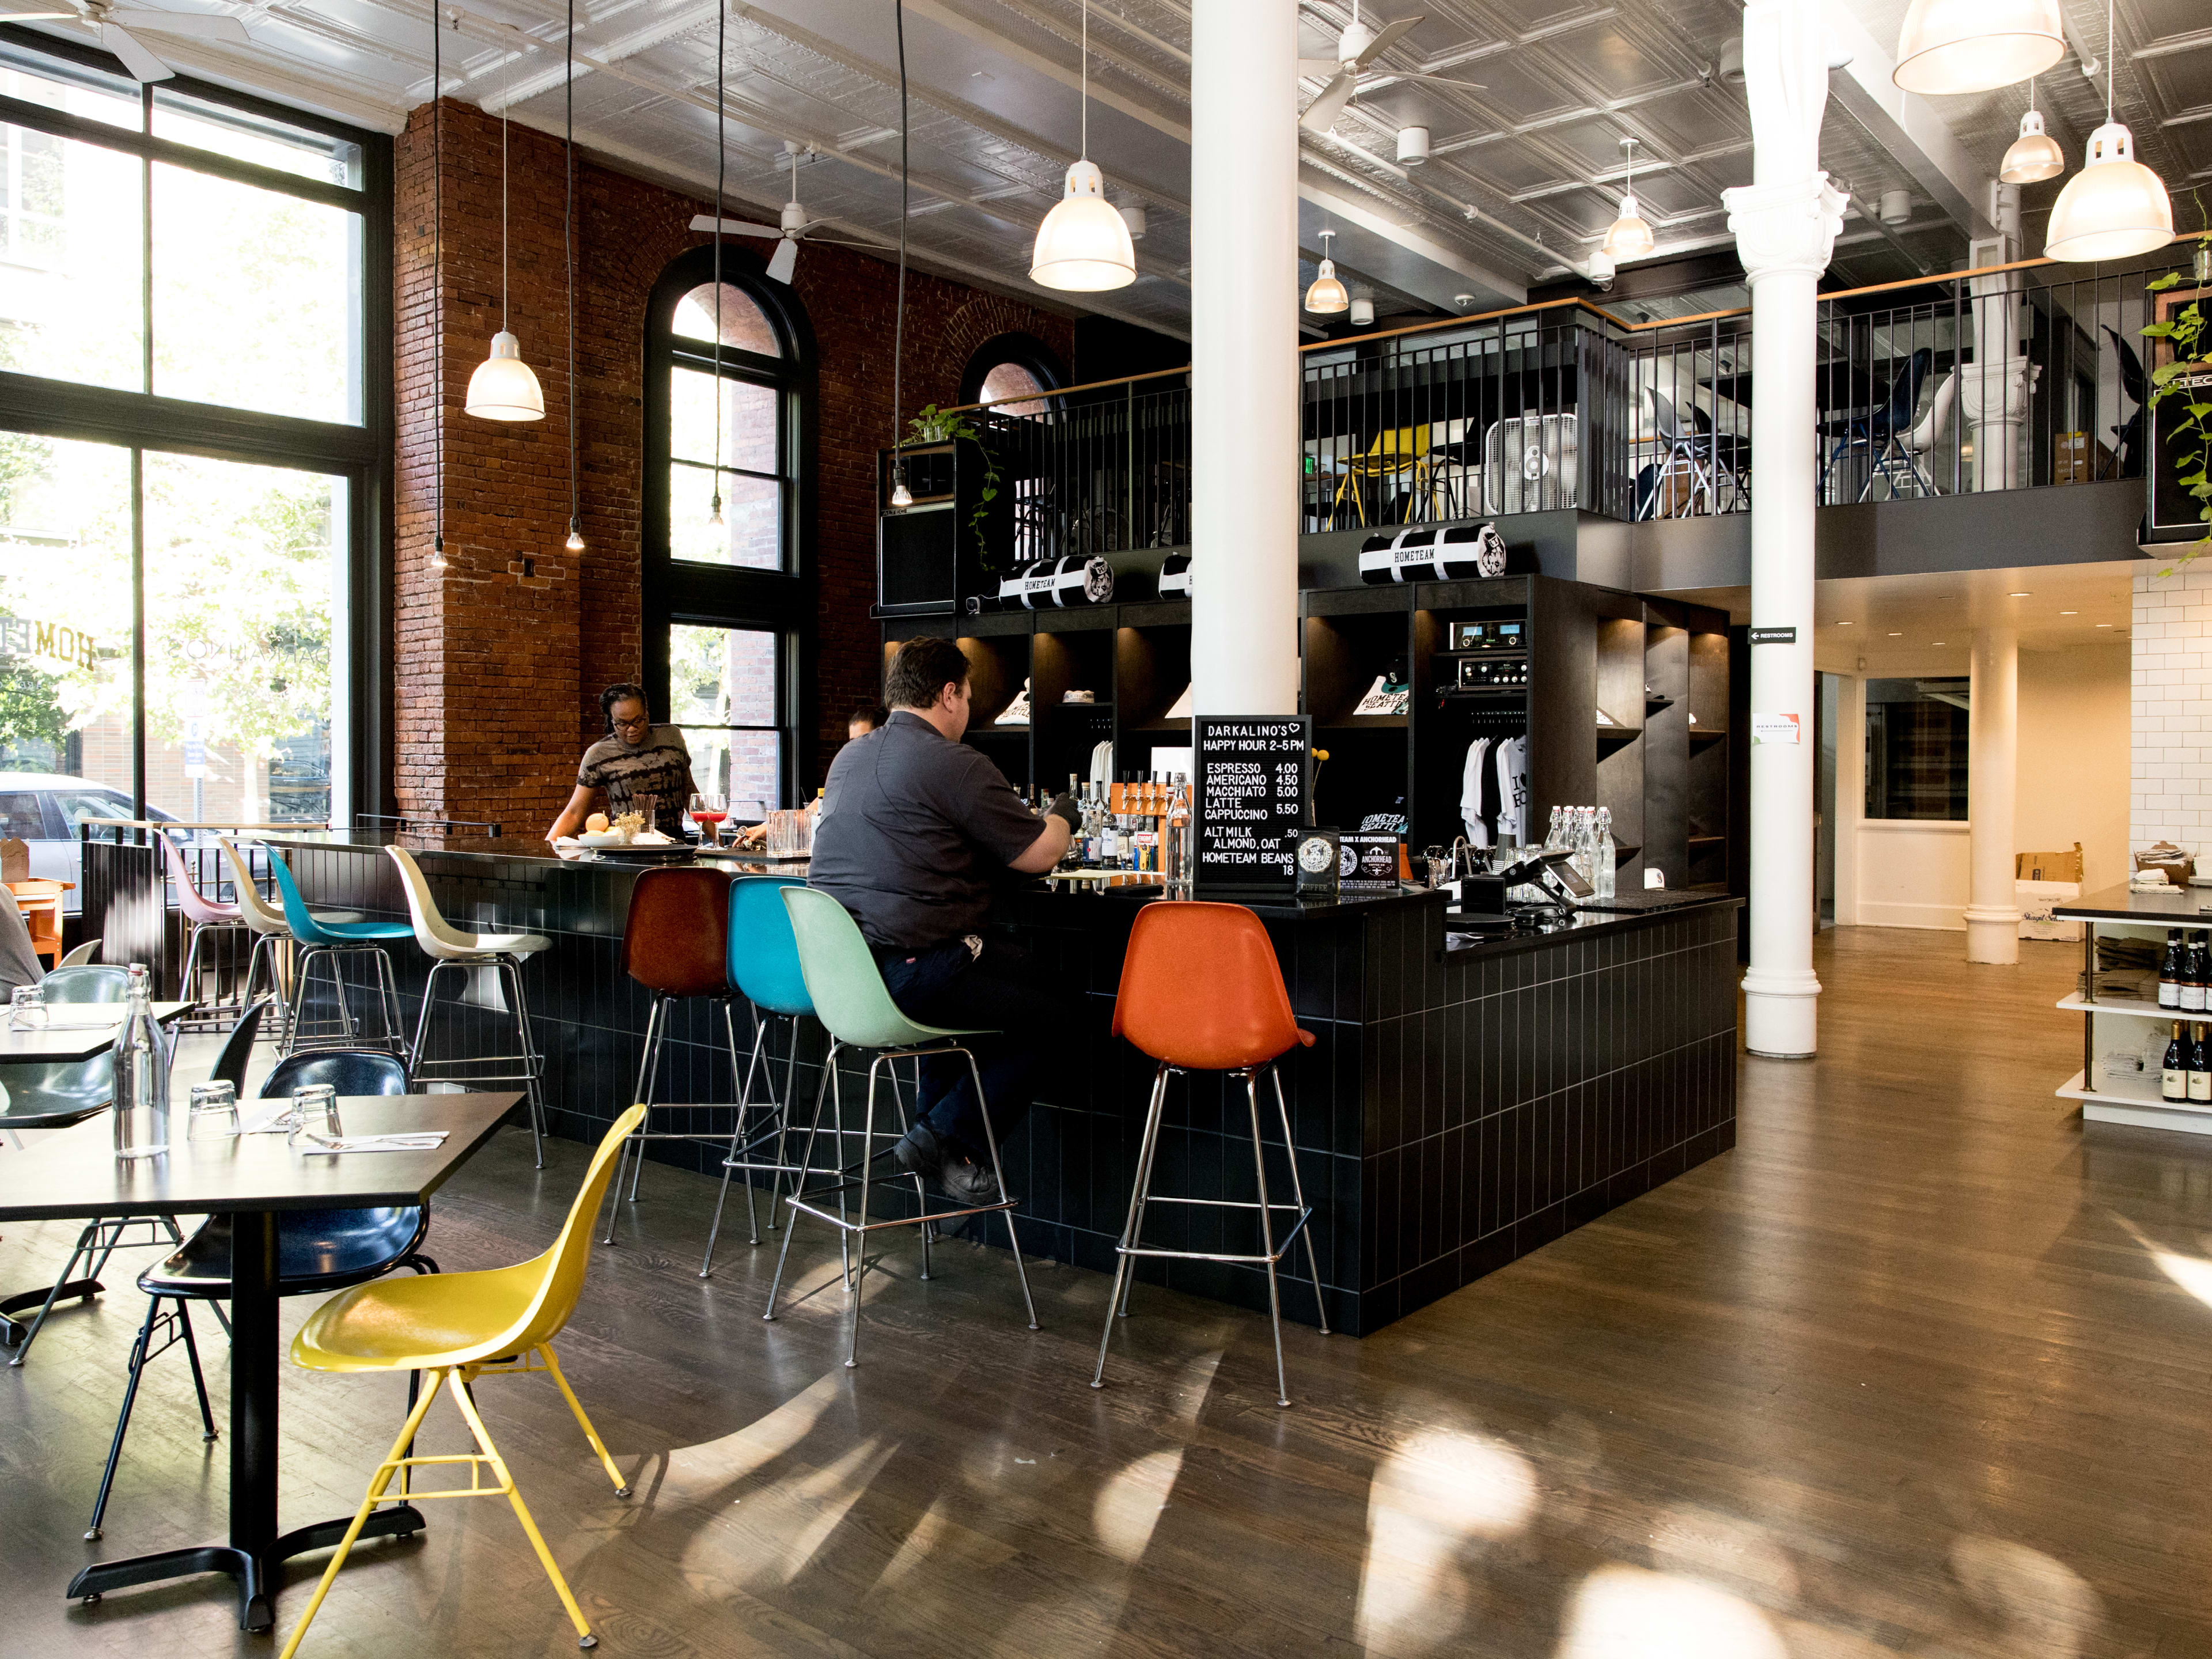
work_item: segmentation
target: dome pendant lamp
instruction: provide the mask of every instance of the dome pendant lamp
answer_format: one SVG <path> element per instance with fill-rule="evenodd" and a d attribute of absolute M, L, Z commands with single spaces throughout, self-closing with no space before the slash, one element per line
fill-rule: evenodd
<path fill-rule="evenodd" d="M 574 162 L 573 77 L 574 27 L 574 0 L 568 0 L 564 73 L 565 127 L 564 272 L 567 285 L 568 458 L 571 490 L 571 514 L 564 549 L 572 554 L 584 551 L 586 545 L 580 529 L 577 435 L 578 397 L 575 368 L 574 255 L 573 230 L 574 167 Z"/>
<path fill-rule="evenodd" d="M 2106 121 L 2090 136 L 2082 168 L 2068 181 L 2055 204 L 2047 227 L 2045 254 L 2055 260 L 2085 263 L 2128 258 L 2164 247 L 2173 240 L 2172 207 L 2166 188 L 2155 173 L 2134 160 L 2132 135 L 2127 126 L 2112 119 L 2114 46 L 2112 0 L 2108 1 Z"/>
<path fill-rule="evenodd" d="M 1051 209 L 1039 228 L 1034 244 L 1030 277 L 1041 285 L 1065 291 L 1103 291 L 1127 286 L 1135 280 L 1133 246 L 1126 220 L 1105 198 L 1102 173 L 1087 157 L 1088 0 L 1084 2 L 1082 31 L 1081 155 L 1066 171 L 1063 199 Z"/>
<path fill-rule="evenodd" d="M 1324 255 L 1319 264 L 1316 277 L 1307 291 L 1303 303 L 1306 311 L 1318 314 L 1334 314 L 1345 313 L 1350 305 L 1347 291 L 1337 275 L 1333 261 L 1328 255 L 1328 242 L 1335 233 L 1330 229 L 1320 233 L 1323 243 Z"/>
<path fill-rule="evenodd" d="M 2004 154 L 1998 175 L 2001 182 L 2015 185 L 2038 182 L 2058 176 L 2065 168 L 2064 155 L 2059 144 L 2045 132 L 2043 119 L 2036 106 L 2034 80 L 2031 78 L 2030 108 L 2021 117 L 2018 137 Z"/>
<path fill-rule="evenodd" d="M 1923 94 L 1971 94 L 2012 85 L 2051 68 L 2067 52 L 2058 0 L 1912 0 L 1899 36 L 1893 80 L 1902 90 Z"/>
<path fill-rule="evenodd" d="M 1644 219 L 1632 186 L 1633 149 L 1638 140 L 1632 137 L 1619 141 L 1628 155 L 1626 187 L 1620 203 L 1618 216 L 1607 231 L 1601 250 L 1614 264 L 1646 257 L 1653 252 L 1656 242 L 1650 225 Z"/>
<path fill-rule="evenodd" d="M 507 112 L 501 105 L 502 328 L 493 337 L 489 355 L 471 376 L 465 409 L 471 416 L 516 422 L 544 418 L 544 395 L 532 370 L 521 360 L 518 338 L 508 330 L 507 150 Z"/>

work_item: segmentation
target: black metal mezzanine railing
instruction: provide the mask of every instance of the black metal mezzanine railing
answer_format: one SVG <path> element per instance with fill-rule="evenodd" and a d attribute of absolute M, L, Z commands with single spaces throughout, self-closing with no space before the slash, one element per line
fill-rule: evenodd
<path fill-rule="evenodd" d="M 1747 308 L 1636 324 L 1577 298 L 1303 347 L 1301 529 L 1309 533 L 1574 509 L 1625 521 L 1746 512 L 1753 490 L 1752 319 Z M 2183 262 L 2165 257 L 2114 273 L 2034 260 L 1824 295 L 1819 301 L 1814 442 L 1817 498 L 1824 506 L 2142 477 L 2151 444 L 2147 389 L 2157 358 L 2141 331 L 2203 291 L 2189 281 L 2157 294 L 2148 284 Z M 1066 388 L 1007 409 L 968 407 L 1012 494 L 1017 561 L 1186 545 L 1194 452 L 1187 369 Z"/>

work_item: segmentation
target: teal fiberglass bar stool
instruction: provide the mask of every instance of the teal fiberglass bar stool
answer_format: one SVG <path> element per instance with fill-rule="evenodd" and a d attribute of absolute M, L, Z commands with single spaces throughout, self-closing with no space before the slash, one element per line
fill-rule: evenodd
<path fill-rule="evenodd" d="M 790 918 L 806 992 L 831 1041 L 801 1164 L 812 1169 L 825 1092 L 842 1103 L 836 1061 L 845 1049 L 872 1051 L 860 1158 L 843 1167 L 835 1185 L 828 1188 L 800 1188 L 784 1200 L 792 1207 L 764 1318 L 773 1319 L 799 1212 L 808 1214 L 839 1230 L 842 1242 L 854 1249 L 851 1270 L 845 1275 L 853 1322 L 847 1367 L 856 1365 L 868 1234 L 895 1227 L 915 1226 L 922 1229 L 923 1277 L 927 1277 L 931 1224 L 994 1211 L 1003 1213 L 1031 1330 L 1039 1327 L 1012 1214 L 1019 1200 L 1007 1196 L 999 1148 L 974 1055 L 959 1040 L 996 1034 L 987 1030 L 936 1028 L 910 1019 L 895 1004 L 856 922 L 833 896 L 793 884 L 780 894 Z M 990 1161 L 1001 1197 L 993 1204 L 932 1210 L 924 1194 L 914 1216 L 871 1221 L 869 1209 L 877 1140 L 904 1133 L 906 1114 L 892 1079 L 897 1129 L 876 1128 L 878 1076 L 897 1059 L 957 1053 L 967 1060 L 982 1109 Z M 845 1213 L 845 1194 L 858 1191 L 857 1216 Z M 836 1214 L 821 1206 L 823 1199 L 838 1199 Z"/>
<path fill-rule="evenodd" d="M 405 1056 L 408 1046 L 387 945 L 414 938 L 412 924 L 404 921 L 330 922 L 311 913 L 283 857 L 271 848 L 266 848 L 288 926 L 300 951 L 293 976 L 293 992 L 283 1048 L 285 1055 L 314 1048 L 385 1048 Z M 356 1031 L 340 965 L 346 957 L 367 957 L 374 965 L 375 994 L 386 1028 L 382 1036 L 369 1036 Z M 338 1032 L 308 1036 L 302 1028 L 307 988 L 318 960 L 328 966 L 336 1002 Z"/>

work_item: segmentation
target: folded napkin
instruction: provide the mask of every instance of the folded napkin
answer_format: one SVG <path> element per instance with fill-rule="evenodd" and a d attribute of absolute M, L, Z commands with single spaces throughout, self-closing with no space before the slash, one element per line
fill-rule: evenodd
<path fill-rule="evenodd" d="M 351 1152 L 436 1150 L 447 1137 L 447 1132 L 434 1132 L 345 1137 L 331 1139 L 311 1134 L 301 1149 L 307 1155 L 332 1155 Z"/>

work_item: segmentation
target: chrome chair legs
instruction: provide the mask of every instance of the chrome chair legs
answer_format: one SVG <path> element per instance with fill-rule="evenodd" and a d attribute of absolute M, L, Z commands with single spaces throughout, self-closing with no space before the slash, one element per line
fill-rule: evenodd
<path fill-rule="evenodd" d="M 1278 1406 L 1289 1406 L 1282 1343 L 1278 1264 L 1295 1237 L 1302 1234 L 1316 1294 L 1322 1333 L 1327 1335 L 1326 1298 L 1310 1230 L 1312 1211 L 1304 1200 L 1297 1156 L 1279 1073 L 1273 1065 L 1227 1075 L 1242 1076 L 1246 1086 L 1257 1194 L 1257 1202 L 1164 1196 L 1151 1191 L 1169 1077 L 1178 1069 L 1163 1062 L 1158 1068 L 1140 1145 L 1129 1211 L 1117 1249 L 1117 1261 L 1092 1387 L 1101 1388 L 1115 1320 L 1127 1317 L 1134 1278 L 1133 1258 L 1146 1257 L 1264 1265 L 1267 1273 L 1278 1384 Z M 1141 1243 L 1146 1206 L 1153 1202 L 1256 1212 L 1261 1238 L 1261 1251 L 1257 1255 L 1149 1248 Z M 1260 1069 L 1270 1073 L 1294 1193 L 1292 1204 L 1270 1202 L 1257 1092 Z M 1273 1218 L 1278 1211 L 1289 1211 L 1297 1218 L 1278 1243 Z"/>
<path fill-rule="evenodd" d="M 316 945 L 302 948 L 295 962 L 291 998 L 281 1053 L 285 1056 L 317 1048 L 369 1047 L 390 1049 L 404 1059 L 409 1053 L 404 1025 L 389 954 L 380 945 L 368 945 L 344 946 Z M 375 970 L 374 994 L 380 1006 L 385 1029 L 384 1035 L 371 1039 L 356 1031 L 341 967 L 342 957 L 364 956 L 373 959 Z M 307 993 L 317 962 L 326 963 L 333 988 L 339 1031 L 336 1034 L 302 1035 Z"/>
<path fill-rule="evenodd" d="M 764 1172 L 773 1176 L 768 1231 L 775 1231 L 774 1195 L 785 1175 L 796 1174 L 798 1167 L 786 1162 L 787 1144 L 792 1135 L 789 1112 L 795 1093 L 800 1016 L 762 1013 L 756 1010 L 756 1036 L 739 1086 L 736 1120 L 722 1164 L 723 1171 L 712 1225 L 698 1277 L 708 1278 L 732 1172 L 742 1170 L 748 1174 L 745 1188 L 750 1244 L 758 1246 L 761 1232 L 751 1175 Z M 788 1040 L 783 1091 L 780 1098 L 774 1091 L 774 1057 L 765 1051 L 765 1037 L 770 1020 L 787 1021 Z M 751 1094 L 755 1075 L 765 1068 L 769 1095 L 766 1103 L 753 1103 Z M 724 1013 L 732 1054 L 736 1054 L 733 1008 L 726 1004 Z M 765 1109 L 759 1128 L 748 1139 L 748 1114 L 757 1109 Z M 764 1163 L 757 1156 L 763 1147 L 772 1143 L 774 1148 Z"/>
<path fill-rule="evenodd" d="M 929 1275 L 929 1245 L 934 1224 L 993 1212 L 1003 1214 L 1031 1330 L 1040 1328 L 1012 1212 L 1019 1200 L 1007 1197 L 1000 1150 L 973 1052 L 957 1043 L 877 1052 L 870 1066 L 860 1155 L 854 1164 L 844 1165 L 836 1186 L 809 1192 L 802 1186 L 783 1200 L 792 1209 L 763 1319 L 773 1320 L 799 1212 L 805 1212 L 837 1229 L 850 1253 L 845 1279 L 853 1318 L 846 1367 L 856 1366 L 869 1233 L 897 1227 L 915 1226 L 922 1231 L 923 1279 Z M 876 1123 L 879 1073 L 896 1060 L 957 1053 L 968 1062 L 981 1104 L 992 1169 L 1001 1195 L 995 1203 L 932 1210 L 920 1175 L 893 1176 L 915 1182 L 919 1213 L 910 1217 L 871 1221 L 869 1209 L 878 1137 Z M 823 1092 L 837 1105 L 839 1146 L 851 1132 L 842 1128 L 842 1085 L 836 1061 L 847 1045 L 833 1042 L 823 1063 L 824 1075 L 802 1162 L 805 1170 L 815 1170 L 815 1143 L 820 1133 Z M 903 1132 L 907 1115 L 892 1073 L 896 1114 Z M 847 1214 L 843 1194 L 858 1189 L 858 1218 Z M 820 1206 L 820 1200 L 834 1196 L 839 1200 L 836 1215 Z"/>
<path fill-rule="evenodd" d="M 410 1080 L 417 1085 L 430 1082 L 480 1084 L 520 1082 L 525 1085 L 526 1107 L 532 1131 L 536 1168 L 544 1169 L 543 1139 L 547 1122 L 543 1086 L 544 1057 L 535 1047 L 533 1027 L 521 972 L 521 959 L 508 953 L 495 953 L 480 957 L 444 957 L 434 959 L 423 987 L 422 1005 L 409 1057 Z M 497 975 L 514 1021 L 519 1052 L 440 1059 L 427 1058 L 426 1045 L 439 975 L 449 969 L 459 970 L 465 982 L 470 972 L 488 969 Z M 483 1069 L 509 1066 L 520 1067 L 512 1071 Z"/>

